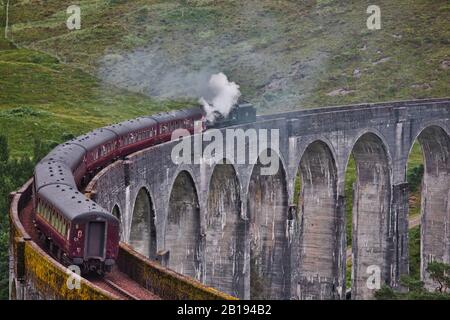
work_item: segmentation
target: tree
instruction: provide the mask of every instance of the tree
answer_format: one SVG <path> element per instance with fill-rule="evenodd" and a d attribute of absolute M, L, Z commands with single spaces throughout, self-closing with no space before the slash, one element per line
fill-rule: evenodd
<path fill-rule="evenodd" d="M 428 265 L 427 271 L 429 272 L 430 276 L 430 277 L 434 282 L 438 284 L 436 291 L 442 293 L 447 293 L 450 286 L 450 265 L 440 262 L 433 262 Z"/>
<path fill-rule="evenodd" d="M 401 299 L 412 300 L 450 300 L 450 264 L 446 264 L 441 262 L 433 262 L 428 264 L 427 271 L 431 279 L 439 286 L 433 291 L 428 291 L 424 286 L 423 282 L 412 278 L 408 276 L 403 276 L 400 281 L 401 285 L 409 291 L 406 292 L 399 292 L 394 290 L 388 286 L 384 285 L 381 289 L 375 292 L 375 298 L 381 300 L 397 300 Z"/>

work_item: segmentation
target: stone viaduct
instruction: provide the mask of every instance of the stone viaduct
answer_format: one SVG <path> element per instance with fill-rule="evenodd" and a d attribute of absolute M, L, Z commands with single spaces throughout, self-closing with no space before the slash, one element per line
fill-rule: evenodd
<path fill-rule="evenodd" d="M 396 287 L 402 274 L 408 274 L 408 185 L 406 181 L 407 160 L 413 144 L 417 139 L 423 148 L 425 164 L 422 198 L 422 275 L 427 284 L 431 285 L 425 271 L 428 261 L 435 260 L 450 262 L 450 99 L 436 99 L 419 101 L 360 105 L 299 111 L 258 117 L 258 122 L 226 129 L 242 129 L 249 137 L 251 129 L 279 130 L 279 148 L 266 151 L 279 161 L 279 170 L 273 175 L 260 174 L 267 166 L 259 157 L 266 144 L 259 139 L 259 152 L 251 152 L 249 140 L 245 140 L 248 161 L 242 165 L 235 156 L 219 161 L 205 156 L 196 164 L 175 164 L 171 159 L 172 149 L 181 141 L 173 141 L 137 152 L 104 169 L 88 186 L 92 198 L 121 219 L 123 240 L 145 255 L 174 270 L 234 296 L 247 299 L 345 299 L 346 252 L 347 248 L 344 182 L 347 165 L 352 154 L 356 163 L 357 181 L 354 186 L 352 251 L 353 265 L 352 299 L 371 299 L 374 291 L 366 283 L 379 273 L 382 282 Z M 193 138 L 202 141 L 201 151 L 209 146 L 208 131 Z M 296 191 L 296 176 L 301 176 L 300 191 Z M 221 129 L 224 134 L 224 143 L 228 144 L 225 129 Z M 269 145 L 276 140 L 269 137 Z"/>

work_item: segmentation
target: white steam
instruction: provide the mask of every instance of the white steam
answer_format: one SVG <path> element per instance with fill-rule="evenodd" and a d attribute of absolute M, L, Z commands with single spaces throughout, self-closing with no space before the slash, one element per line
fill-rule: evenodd
<path fill-rule="evenodd" d="M 233 107 L 238 101 L 241 94 L 239 87 L 235 82 L 229 82 L 229 81 L 226 75 L 222 73 L 218 73 L 211 76 L 211 77 L 208 83 L 208 89 L 210 96 L 212 96 L 211 100 L 209 101 L 202 96 L 198 102 L 202 104 L 206 114 L 206 119 L 211 122 L 215 122 L 215 121 L 219 115 L 227 117 Z"/>

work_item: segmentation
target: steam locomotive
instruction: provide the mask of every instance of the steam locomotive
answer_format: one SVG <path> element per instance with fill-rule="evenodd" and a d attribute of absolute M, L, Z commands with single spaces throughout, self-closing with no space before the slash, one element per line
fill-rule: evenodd
<path fill-rule="evenodd" d="M 113 215 L 88 198 L 80 191 L 97 172 L 112 162 L 138 150 L 171 140 L 172 131 L 179 129 L 186 129 L 193 135 L 195 125 L 201 125 L 202 131 L 214 127 L 222 127 L 256 121 L 256 111 L 249 103 L 242 105 L 236 105 L 227 117 L 220 119 L 213 124 L 207 125 L 203 109 L 199 107 L 145 116 L 97 129 L 57 146 L 35 166 L 33 192 L 33 216 L 40 240 L 57 260 L 66 265 L 78 265 L 83 273 L 94 272 L 101 274 L 109 272 L 117 259 L 120 236 L 120 221 Z"/>

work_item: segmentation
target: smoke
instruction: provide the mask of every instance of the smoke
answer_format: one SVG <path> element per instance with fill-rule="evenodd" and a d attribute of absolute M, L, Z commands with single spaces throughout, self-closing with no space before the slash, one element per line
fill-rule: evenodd
<path fill-rule="evenodd" d="M 203 106 L 206 115 L 206 119 L 211 122 L 215 122 L 219 116 L 227 117 L 233 107 L 238 101 L 241 94 L 239 87 L 235 82 L 230 82 L 224 73 L 212 74 L 208 84 L 208 94 L 210 99 L 202 97 L 198 100 Z"/>

